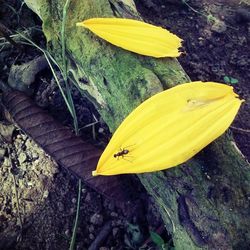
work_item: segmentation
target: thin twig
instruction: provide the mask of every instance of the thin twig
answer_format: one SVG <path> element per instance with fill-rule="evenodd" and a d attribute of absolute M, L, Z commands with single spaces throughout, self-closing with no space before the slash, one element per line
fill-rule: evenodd
<path fill-rule="evenodd" d="M 244 129 L 232 126 L 229 127 L 232 128 L 234 130 L 244 133 L 250 133 L 250 129 Z"/>
<path fill-rule="evenodd" d="M 81 197 L 81 179 L 79 179 L 78 184 L 78 191 L 77 206 L 76 215 L 74 224 L 73 231 L 70 243 L 70 247 L 69 250 L 74 250 L 75 246 L 76 237 L 76 233 L 79 219 L 80 203 Z"/>
<path fill-rule="evenodd" d="M 169 212 L 164 204 L 164 203 L 161 198 L 157 198 L 157 199 L 159 203 L 167 214 L 172 225 L 173 232 L 174 234 L 176 230 L 174 222 L 171 217 L 170 213 Z"/>
<path fill-rule="evenodd" d="M 61 71 L 66 88 L 67 99 L 70 104 L 72 112 L 72 115 L 71 113 L 74 123 L 75 133 L 78 134 L 78 122 L 77 118 L 74 104 L 72 96 L 68 82 L 68 70 L 66 58 L 66 50 L 65 31 L 66 21 L 67 17 L 67 13 L 70 1 L 71 0 L 66 0 L 66 2 L 63 9 L 63 16 L 61 28 L 61 37 L 62 55 L 62 71 Z"/>

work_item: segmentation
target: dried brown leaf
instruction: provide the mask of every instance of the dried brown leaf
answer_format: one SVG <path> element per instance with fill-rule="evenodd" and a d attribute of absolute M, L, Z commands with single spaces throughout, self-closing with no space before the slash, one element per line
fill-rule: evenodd
<path fill-rule="evenodd" d="M 129 201 L 131 192 L 128 190 L 130 181 L 128 176 L 101 176 L 93 177 L 92 172 L 96 167 L 97 163 L 102 151 L 89 142 L 89 140 L 77 136 L 68 128 L 63 126 L 45 111 L 35 105 L 31 99 L 20 92 L 16 91 L 3 93 L 3 101 L 4 105 L 18 126 L 38 144 L 43 148 L 45 152 L 51 156 L 55 161 L 63 167 L 79 177 L 89 186 L 104 195 L 115 200 L 117 204 Z"/>

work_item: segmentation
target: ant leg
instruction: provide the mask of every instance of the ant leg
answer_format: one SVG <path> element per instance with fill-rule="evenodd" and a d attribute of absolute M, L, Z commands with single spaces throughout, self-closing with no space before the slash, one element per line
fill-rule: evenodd
<path fill-rule="evenodd" d="M 131 163 L 133 162 L 134 156 L 128 155 L 123 155 L 122 158 L 123 159 Z M 129 159 L 126 158 L 131 158 Z"/>

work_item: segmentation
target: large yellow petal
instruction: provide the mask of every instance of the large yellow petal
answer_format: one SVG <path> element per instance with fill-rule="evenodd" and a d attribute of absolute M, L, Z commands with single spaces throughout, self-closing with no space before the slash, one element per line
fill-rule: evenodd
<path fill-rule="evenodd" d="M 147 23 L 136 20 L 131 19 L 113 18 L 92 18 L 76 24 L 78 26 L 82 26 L 87 28 L 100 37 L 113 44 L 117 46 L 136 53 L 149 56 L 156 57 L 178 57 L 180 53 L 177 48 L 181 47 L 181 39 L 167 30 Z"/>
<path fill-rule="evenodd" d="M 227 85 L 213 82 L 192 82 L 179 85 L 155 95 L 144 102 L 135 109 L 122 123 L 116 131 L 99 160 L 96 171 L 92 175 L 112 175 L 128 173 L 141 173 L 161 170 L 173 167 L 186 161 L 192 157 L 211 142 L 224 133 L 227 128 L 229 127 L 237 113 L 242 102 L 233 91 L 233 88 Z"/>

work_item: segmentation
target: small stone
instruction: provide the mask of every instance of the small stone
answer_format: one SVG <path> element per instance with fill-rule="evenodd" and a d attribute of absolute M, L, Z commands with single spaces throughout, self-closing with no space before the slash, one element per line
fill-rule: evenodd
<path fill-rule="evenodd" d="M 77 244 L 76 249 L 77 250 L 83 250 L 87 248 L 84 248 L 83 244 L 84 246 L 83 242 L 81 242 Z"/>
<path fill-rule="evenodd" d="M 95 214 L 91 216 L 90 221 L 92 224 L 97 225 L 102 225 L 103 221 L 103 216 L 99 214 L 95 213 Z"/>
<path fill-rule="evenodd" d="M 87 238 L 86 237 L 83 241 L 87 244 L 89 244 L 89 239 Z"/>
<path fill-rule="evenodd" d="M 28 181 L 27 184 L 28 187 L 32 187 L 33 186 L 33 182 L 32 181 Z"/>
<path fill-rule="evenodd" d="M 112 202 L 109 202 L 108 207 L 109 210 L 113 211 L 115 208 L 115 206 L 114 202 L 110 201 Z"/>
<path fill-rule="evenodd" d="M 58 211 L 60 212 L 64 211 L 64 204 L 62 202 L 58 202 L 57 205 Z"/>
<path fill-rule="evenodd" d="M 71 202 L 74 204 L 76 204 L 77 200 L 76 198 L 72 198 Z"/>
<path fill-rule="evenodd" d="M 113 238 L 114 237 L 116 237 L 119 231 L 119 228 L 116 227 L 112 229 Z"/>
<path fill-rule="evenodd" d="M 216 20 L 212 26 L 211 25 L 211 30 L 218 33 L 224 33 L 226 31 L 227 27 L 224 21 L 223 21 L 216 19 Z"/>
<path fill-rule="evenodd" d="M 20 164 L 25 162 L 27 158 L 27 155 L 23 152 L 21 152 L 18 157 L 18 159 Z"/>
<path fill-rule="evenodd" d="M 118 217 L 118 214 L 115 212 L 111 212 L 110 216 L 113 217 Z"/>
<path fill-rule="evenodd" d="M 116 225 L 122 225 L 123 224 L 122 219 L 121 221 L 120 219 L 116 221 Z"/>
<path fill-rule="evenodd" d="M 89 238 L 90 240 L 94 240 L 95 238 L 95 236 L 91 233 L 90 235 L 89 233 Z"/>
<path fill-rule="evenodd" d="M 87 193 L 86 197 L 85 198 L 85 202 L 88 203 L 91 201 L 91 197 L 90 193 Z"/>
<path fill-rule="evenodd" d="M 2 166 L 6 166 L 7 167 L 11 166 L 11 162 L 9 158 L 10 157 L 5 157 L 4 160 L 3 164 L 2 165 Z"/>
<path fill-rule="evenodd" d="M 95 227 L 92 225 L 90 225 L 89 229 L 88 229 L 90 233 L 93 233 L 95 231 Z"/>
<path fill-rule="evenodd" d="M 71 235 L 70 234 L 70 230 L 68 228 L 64 233 L 66 237 L 70 237 Z"/>
<path fill-rule="evenodd" d="M 32 152 L 32 159 L 35 160 L 39 158 L 39 156 L 37 152 Z"/>
<path fill-rule="evenodd" d="M 45 199 L 48 197 L 49 193 L 49 191 L 47 189 L 45 192 L 44 190 L 43 197 Z"/>
<path fill-rule="evenodd" d="M 98 130 L 98 133 L 102 134 L 103 132 L 104 134 L 104 130 L 101 126 Z"/>

